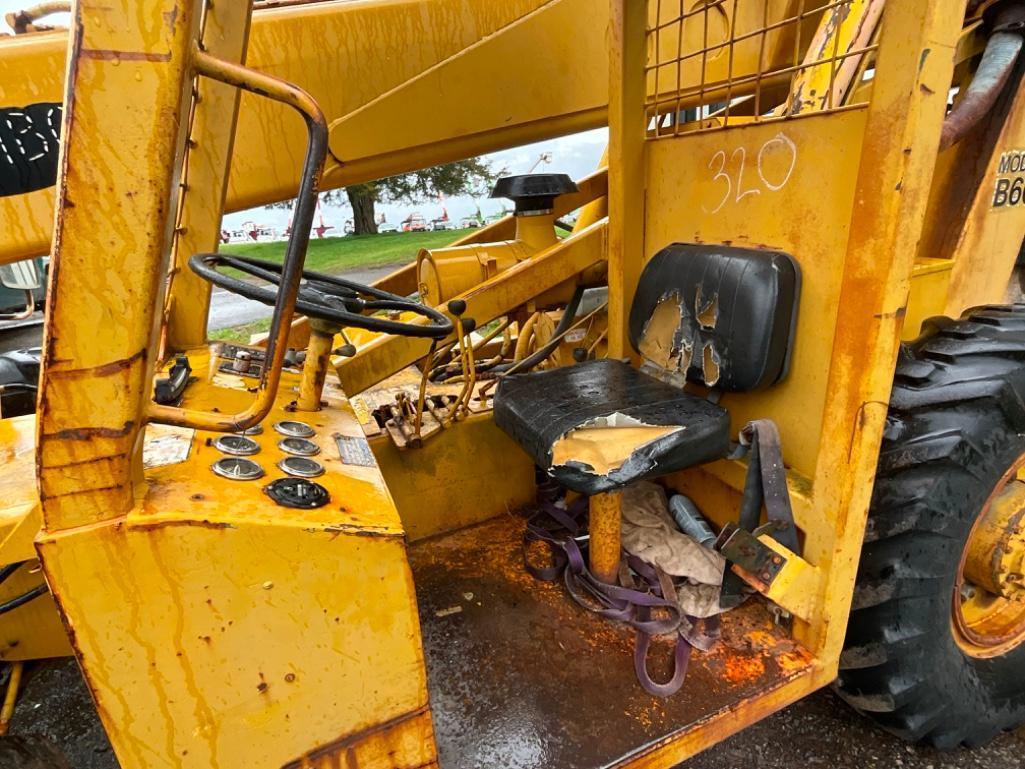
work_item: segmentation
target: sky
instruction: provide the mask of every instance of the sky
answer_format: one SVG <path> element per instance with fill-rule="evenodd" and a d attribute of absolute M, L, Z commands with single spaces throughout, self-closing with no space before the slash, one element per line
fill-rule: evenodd
<path fill-rule="evenodd" d="M 575 180 L 587 175 L 597 168 L 607 141 L 607 128 L 583 133 L 510 149 L 487 156 L 493 171 L 502 175 L 528 173 L 542 155 L 550 153 L 551 162 L 539 164 L 535 172 L 567 173 Z M 415 204 L 377 204 L 378 215 L 383 214 L 388 222 L 397 224 L 413 212 L 420 212 L 428 221 L 441 216 L 444 207 L 452 220 L 475 214 L 478 205 L 485 216 L 502 211 L 508 204 L 503 200 L 476 199 L 466 196 L 448 198 L 444 201 L 428 200 Z M 261 208 L 227 215 L 223 225 L 229 229 L 237 228 L 246 220 L 283 230 L 290 218 L 289 210 Z M 346 206 L 323 206 L 322 213 L 325 224 L 332 225 L 340 235 L 346 220 L 351 218 L 351 210 Z M 2 17 L 8 12 L 32 6 L 36 0 L 0 0 L 0 31 L 9 31 Z M 53 24 L 67 24 L 67 14 L 51 16 Z"/>
<path fill-rule="evenodd" d="M 607 128 L 582 133 L 510 149 L 486 156 L 494 173 L 504 175 L 528 173 L 542 155 L 550 153 L 551 162 L 538 165 L 534 172 L 566 173 L 575 180 L 592 173 L 598 166 L 607 141 Z M 461 196 L 448 198 L 444 201 L 429 200 L 414 204 L 378 204 L 375 209 L 378 215 L 384 214 L 387 222 L 397 224 L 413 212 L 420 212 L 429 221 L 442 215 L 443 208 L 447 209 L 450 219 L 457 219 L 475 214 L 478 204 L 484 217 L 511 207 L 508 201 Z M 264 208 L 230 214 L 223 219 L 227 229 L 239 227 L 246 220 L 282 230 L 290 220 L 290 210 Z M 351 219 L 351 210 L 347 205 L 342 207 L 323 206 L 321 211 L 325 224 L 333 226 L 340 235 L 346 220 Z"/>

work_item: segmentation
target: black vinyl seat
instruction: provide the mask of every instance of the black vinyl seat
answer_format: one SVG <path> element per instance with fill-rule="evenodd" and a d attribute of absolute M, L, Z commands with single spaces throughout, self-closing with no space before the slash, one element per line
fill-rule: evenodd
<path fill-rule="evenodd" d="M 503 381 L 495 402 L 496 423 L 519 443 L 549 475 L 571 489 L 588 494 L 611 490 L 641 478 L 663 474 L 724 457 L 730 450 L 730 420 L 726 410 L 702 398 L 685 392 L 637 370 L 622 361 L 602 359 L 517 377 L 512 376 Z M 584 465 L 574 462 L 553 466 L 553 446 L 567 433 L 615 414 L 622 414 L 646 425 L 685 428 L 638 447 L 621 466 L 606 474 L 597 474 Z"/>
<path fill-rule="evenodd" d="M 563 368 L 504 377 L 497 390 L 494 403 L 495 423 L 513 437 L 548 475 L 570 488 L 592 496 L 633 482 L 723 458 L 730 452 L 730 419 L 726 409 L 681 388 L 687 380 L 733 393 L 752 390 L 779 382 L 787 373 L 800 289 L 800 270 L 791 256 L 778 252 L 705 245 L 675 244 L 654 255 L 642 273 L 630 314 L 630 339 L 655 377 L 618 360 L 594 360 Z M 561 440 L 589 427 L 619 427 L 680 428 L 672 431 L 643 429 L 630 434 L 638 439 L 617 466 L 598 470 L 583 458 L 563 457 L 559 463 L 552 461 Z"/>

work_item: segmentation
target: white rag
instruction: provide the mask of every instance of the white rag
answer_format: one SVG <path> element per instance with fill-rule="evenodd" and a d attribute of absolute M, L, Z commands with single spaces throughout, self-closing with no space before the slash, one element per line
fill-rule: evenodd
<path fill-rule="evenodd" d="M 720 613 L 719 600 L 726 560 L 717 552 L 703 546 L 680 530 L 670 514 L 666 495 L 663 489 L 655 483 L 643 481 L 627 486 L 622 493 L 622 546 L 629 553 L 661 569 L 671 576 L 687 578 L 685 582 L 677 587 L 678 603 L 683 614 L 698 618 L 709 617 Z"/>

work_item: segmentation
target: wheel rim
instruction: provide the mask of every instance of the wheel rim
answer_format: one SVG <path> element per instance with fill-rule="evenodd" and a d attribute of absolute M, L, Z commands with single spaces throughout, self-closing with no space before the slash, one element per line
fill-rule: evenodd
<path fill-rule="evenodd" d="M 1025 584 L 1022 573 L 1025 562 L 1025 455 L 1022 455 L 1001 479 L 985 503 L 970 533 L 961 557 L 953 594 L 952 622 L 955 639 L 963 651 L 971 656 L 983 658 L 1001 656 L 1025 641 Z"/>

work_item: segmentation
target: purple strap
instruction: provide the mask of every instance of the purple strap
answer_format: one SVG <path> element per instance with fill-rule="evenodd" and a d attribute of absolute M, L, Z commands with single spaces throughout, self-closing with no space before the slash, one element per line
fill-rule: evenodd
<path fill-rule="evenodd" d="M 606 583 L 598 579 L 589 571 L 584 551 L 575 538 L 585 528 L 582 521 L 587 509 L 587 499 L 580 498 L 563 510 L 546 494 L 541 512 L 529 519 L 524 536 L 524 564 L 529 573 L 541 581 L 556 581 L 561 575 L 571 597 L 582 607 L 604 618 L 627 623 L 636 630 L 634 664 L 639 684 L 653 696 L 668 697 L 680 690 L 685 679 L 692 646 L 707 648 L 708 635 L 694 629 L 701 624 L 681 615 L 672 579 L 663 571 L 629 554 L 620 565 L 618 585 Z M 655 683 L 647 669 L 647 658 L 652 636 L 677 633 L 673 675 L 667 683 Z M 548 567 L 535 566 L 529 559 L 528 546 L 536 542 L 546 543 L 554 565 Z M 663 616 L 652 619 L 652 610 L 658 610 Z M 555 524 L 545 525 L 545 517 Z M 633 574 L 641 581 L 639 588 Z"/>

